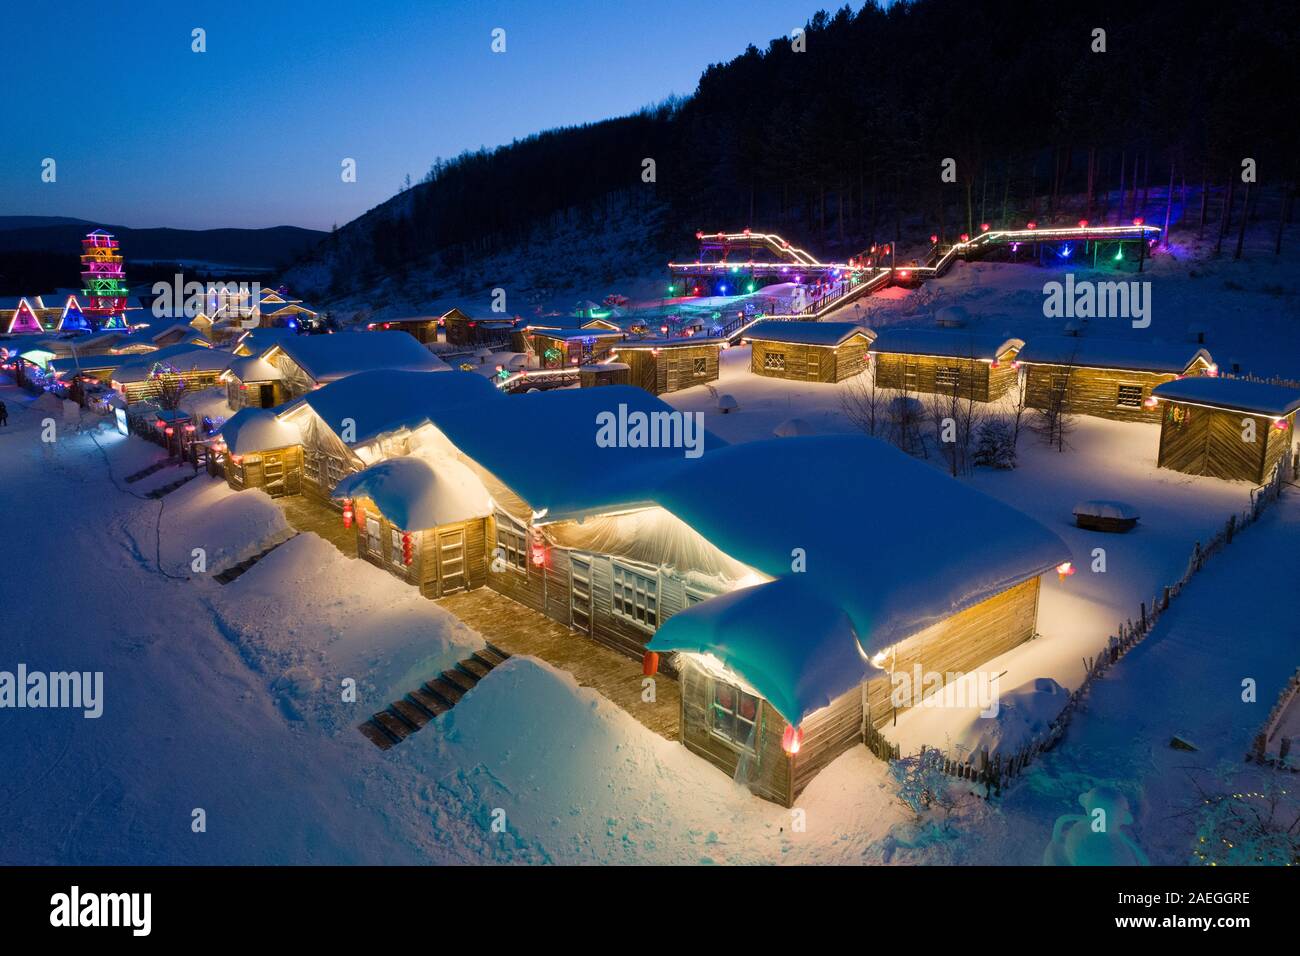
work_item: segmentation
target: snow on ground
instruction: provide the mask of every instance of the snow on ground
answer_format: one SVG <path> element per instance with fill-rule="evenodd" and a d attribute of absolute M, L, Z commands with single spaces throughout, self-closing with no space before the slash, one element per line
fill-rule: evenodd
<path fill-rule="evenodd" d="M 237 645 L 245 662 L 268 680 L 270 691 L 287 717 L 293 720 L 311 719 L 333 734 L 347 729 L 381 709 L 483 645 L 482 637 L 390 574 L 362 560 L 344 557 L 332 544 L 310 532 L 281 545 L 226 587 L 209 588 L 208 598 L 220 630 Z M 342 703 L 342 682 L 349 677 L 357 682 L 355 705 Z"/>
<path fill-rule="evenodd" d="M 193 549 L 203 548 L 207 574 L 216 574 L 292 536 L 294 532 L 287 522 L 282 511 L 267 494 L 259 489 L 236 492 L 223 481 L 213 481 L 204 471 L 167 496 L 161 518 L 162 564 L 170 573 L 190 576 L 194 561 Z M 157 542 L 146 542 L 155 549 Z"/>
<path fill-rule="evenodd" d="M 996 803 L 996 813 L 972 805 L 955 826 L 960 835 L 942 844 L 912 847 L 900 862 L 947 862 L 1032 865 L 1040 862 L 1058 816 L 1082 813 L 1077 797 L 1096 786 L 1114 787 L 1126 797 L 1136 819 L 1129 833 L 1154 864 L 1190 864 L 1194 847 L 1214 850 L 1219 861 L 1256 862 L 1246 851 L 1249 843 L 1237 832 L 1236 856 L 1217 843 L 1216 835 L 1227 832 L 1204 798 L 1245 794 L 1223 806 L 1267 813 L 1265 802 L 1249 795 L 1289 790 L 1279 798 L 1279 816 L 1287 826 L 1300 812 L 1292 775 L 1244 763 L 1242 757 L 1295 666 L 1300 630 L 1291 606 L 1275 597 L 1288 585 L 1290 560 L 1300 536 L 1300 496 L 1293 491 L 1209 562 L 1162 617 L 1150 635 L 1095 684 L 1061 744 L 1030 767 L 1029 774 Z M 1168 745 L 1177 734 L 1199 749 L 1182 751 Z M 1255 700 L 1243 700 L 1243 680 L 1257 682 Z M 1202 827 L 1208 844 L 1198 843 Z"/>

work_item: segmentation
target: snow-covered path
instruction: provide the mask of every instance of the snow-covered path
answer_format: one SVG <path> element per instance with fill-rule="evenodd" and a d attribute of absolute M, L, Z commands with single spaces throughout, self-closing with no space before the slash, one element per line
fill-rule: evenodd
<path fill-rule="evenodd" d="M 1082 813 L 1077 797 L 1094 787 L 1109 786 L 1124 792 L 1136 817 L 1130 833 L 1155 864 L 1190 863 L 1200 816 L 1198 786 L 1211 793 L 1261 791 L 1277 773 L 1245 764 L 1242 758 L 1300 657 L 1300 621 L 1295 610 L 1290 569 L 1300 540 L 1300 491 L 1291 490 L 1224 552 L 1214 557 L 1170 606 L 1150 635 L 1097 683 L 1060 744 L 999 802 L 972 815 L 968 831 L 940 852 L 954 863 L 1039 864 L 1057 816 Z M 1196 752 L 1169 747 L 1174 734 L 1195 744 Z M 1243 701 L 1243 680 L 1257 684 L 1254 702 Z M 1300 809 L 1300 794 L 1291 786 L 1289 815 Z"/>

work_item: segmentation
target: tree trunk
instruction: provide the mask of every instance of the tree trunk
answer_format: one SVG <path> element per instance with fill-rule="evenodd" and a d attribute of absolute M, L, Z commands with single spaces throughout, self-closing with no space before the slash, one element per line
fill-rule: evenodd
<path fill-rule="evenodd" d="M 1201 198 L 1199 220 L 1197 236 L 1198 240 L 1202 239 L 1207 218 L 1209 191 L 1209 185 L 1208 180 L 1203 178 L 1201 190 Z"/>
<path fill-rule="evenodd" d="M 1122 151 L 1121 156 L 1119 190 L 1119 210 L 1117 218 L 1117 222 L 1123 219 L 1123 213 L 1125 204 L 1126 192 L 1125 182 L 1127 166 L 1126 151 Z"/>
<path fill-rule="evenodd" d="M 1221 253 L 1223 240 L 1229 227 L 1232 209 L 1235 177 L 1230 175 L 1226 188 L 1214 253 L 1217 258 Z"/>
<path fill-rule="evenodd" d="M 1174 166 L 1171 159 L 1170 168 L 1170 173 L 1166 207 L 1162 236 L 1164 246 L 1167 250 L 1170 247 L 1169 236 L 1172 208 L 1172 199 L 1174 183 Z"/>
<path fill-rule="evenodd" d="M 1236 244 L 1234 255 L 1234 260 L 1240 260 L 1242 253 L 1245 233 L 1250 211 L 1250 188 L 1251 184 L 1247 181 L 1243 201 L 1243 207 Z"/>

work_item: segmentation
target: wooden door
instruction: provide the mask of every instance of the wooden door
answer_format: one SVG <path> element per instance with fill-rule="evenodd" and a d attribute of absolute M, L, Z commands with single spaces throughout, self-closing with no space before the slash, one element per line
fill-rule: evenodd
<path fill-rule="evenodd" d="M 283 454 L 264 454 L 262 458 L 263 482 L 263 490 L 272 497 L 283 497 L 287 492 L 285 480 L 285 466 Z"/>
<path fill-rule="evenodd" d="M 438 565 L 439 594 L 443 595 L 466 588 L 465 549 L 465 534 L 463 529 L 438 531 L 436 544 Z"/>
<path fill-rule="evenodd" d="M 591 573 L 590 562 L 584 558 L 580 558 L 575 555 L 571 557 L 571 622 L 574 629 L 589 634 L 591 629 Z"/>

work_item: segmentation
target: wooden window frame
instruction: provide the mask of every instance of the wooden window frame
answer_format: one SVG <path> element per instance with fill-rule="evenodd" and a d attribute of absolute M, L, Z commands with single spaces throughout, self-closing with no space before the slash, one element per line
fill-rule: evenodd
<path fill-rule="evenodd" d="M 780 352 L 764 351 L 764 371 L 786 371 L 786 352 Z"/>
<path fill-rule="evenodd" d="M 694 377 L 703 377 L 708 375 L 708 361 L 707 357 L 692 357 L 692 373 Z"/>
<path fill-rule="evenodd" d="M 721 679 L 710 677 L 708 691 L 708 732 L 733 749 L 757 756 L 759 735 L 762 715 L 762 699 L 756 695 L 750 694 L 736 685 Z M 732 706 L 728 709 L 718 702 L 718 694 L 720 687 L 729 690 L 733 696 Z M 741 711 L 741 704 L 746 699 L 752 700 L 754 704 L 752 720 L 744 717 Z M 740 740 L 734 728 L 744 723 L 749 729 L 748 742 Z M 719 716 L 725 714 L 731 729 L 719 725 Z"/>
<path fill-rule="evenodd" d="M 390 562 L 400 568 L 405 568 L 404 557 L 402 543 L 402 532 L 395 527 L 390 529 Z"/>
<path fill-rule="evenodd" d="M 382 525 L 379 518 L 367 514 L 366 521 L 366 544 L 368 553 L 383 559 Z M 372 534 L 372 527 L 375 532 Z"/>
<path fill-rule="evenodd" d="M 611 561 L 611 613 L 616 617 L 650 633 L 656 631 L 660 622 L 660 581 L 657 573 L 649 573 L 616 561 Z"/>
<path fill-rule="evenodd" d="M 1116 406 L 1122 408 L 1142 409 L 1144 402 L 1144 389 L 1141 385 L 1123 384 L 1119 384 L 1117 388 Z M 1129 393 L 1131 399 L 1133 391 L 1136 391 L 1136 400 L 1125 400 L 1126 389 Z"/>
<path fill-rule="evenodd" d="M 512 522 L 502 521 L 499 516 L 496 525 L 496 549 L 505 560 L 508 568 L 527 576 L 529 551 L 528 533 L 519 529 Z"/>
<path fill-rule="evenodd" d="M 952 388 L 956 389 L 961 387 L 961 370 L 960 366 L 956 366 L 940 365 L 935 368 L 935 383 L 937 388 Z"/>

